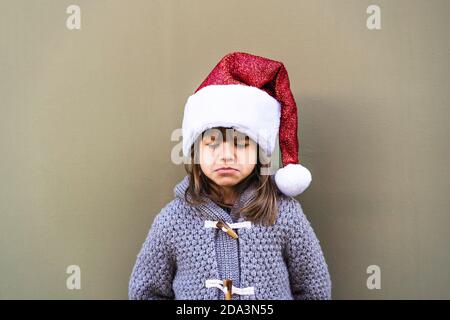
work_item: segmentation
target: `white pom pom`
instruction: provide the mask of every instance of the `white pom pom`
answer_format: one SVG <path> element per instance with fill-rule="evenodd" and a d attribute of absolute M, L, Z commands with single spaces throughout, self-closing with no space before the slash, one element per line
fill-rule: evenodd
<path fill-rule="evenodd" d="M 299 164 L 288 164 L 288 165 L 276 171 L 275 178 L 276 184 L 280 191 L 284 194 L 288 196 L 296 196 L 300 194 L 307 189 L 311 182 L 312 178 L 310 171 L 305 167 Z"/>

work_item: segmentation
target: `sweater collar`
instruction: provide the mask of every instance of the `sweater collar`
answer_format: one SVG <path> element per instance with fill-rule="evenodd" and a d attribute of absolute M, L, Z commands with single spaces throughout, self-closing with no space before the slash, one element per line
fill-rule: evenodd
<path fill-rule="evenodd" d="M 222 208 L 207 197 L 202 197 L 206 203 L 195 206 L 198 212 L 204 219 L 213 220 L 223 220 L 229 223 L 244 221 L 246 219 L 240 215 L 241 208 L 242 208 L 257 195 L 257 189 L 256 182 L 252 182 L 238 197 L 238 199 L 231 209 L 231 213 L 228 213 Z M 175 186 L 174 191 L 175 196 L 184 199 L 185 193 L 188 187 L 190 178 L 189 175 L 187 175 Z"/>

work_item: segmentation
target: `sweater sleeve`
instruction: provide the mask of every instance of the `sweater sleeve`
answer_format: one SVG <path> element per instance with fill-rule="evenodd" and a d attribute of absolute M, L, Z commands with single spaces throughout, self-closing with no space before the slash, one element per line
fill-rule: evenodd
<path fill-rule="evenodd" d="M 304 214 L 299 202 L 295 200 L 296 208 L 292 218 L 290 228 L 291 232 L 288 240 L 286 249 L 287 259 L 287 264 L 291 285 L 291 290 L 295 300 L 326 300 L 331 299 L 331 282 L 327 264 L 326 263 L 318 240 L 309 222 Z"/>
<path fill-rule="evenodd" d="M 138 255 L 129 282 L 128 295 L 130 300 L 163 300 L 174 299 L 174 293 L 172 289 L 172 285 L 175 269 L 175 264 L 170 246 L 167 240 L 167 231 L 162 210 L 155 218 Z"/>

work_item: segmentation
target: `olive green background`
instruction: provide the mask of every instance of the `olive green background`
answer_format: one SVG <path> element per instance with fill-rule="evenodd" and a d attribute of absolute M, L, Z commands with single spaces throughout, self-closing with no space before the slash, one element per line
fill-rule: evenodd
<path fill-rule="evenodd" d="M 170 153 L 176 142 L 170 140 L 172 131 L 181 127 L 184 103 L 224 54 L 234 51 L 243 51 L 283 61 L 289 73 L 292 89 L 299 107 L 300 161 L 312 171 L 313 181 L 309 189 L 298 197 L 321 242 L 332 278 L 334 299 L 407 299 L 450 298 L 450 253 L 449 42 L 449 1 L 381 0 L 261 1 L 257 0 L 123 1 L 116 0 L 34 1 L 0 0 L 0 299 L 91 299 L 126 299 L 128 281 L 136 256 L 154 217 L 173 196 L 173 186 L 184 177 L 184 168 L 171 162 Z M 367 8 L 371 3 L 381 6 L 381 30 L 369 31 L 366 26 Z M 81 30 L 67 30 L 66 9 L 71 3 L 81 6 Z M 81 290 L 68 290 L 66 268 L 73 264 L 81 267 Z M 378 265 L 381 269 L 381 290 L 369 290 L 366 285 L 368 265 Z"/>

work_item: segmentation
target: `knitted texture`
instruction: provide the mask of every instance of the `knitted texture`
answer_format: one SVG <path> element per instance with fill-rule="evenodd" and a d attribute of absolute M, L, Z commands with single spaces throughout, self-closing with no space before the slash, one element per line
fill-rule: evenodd
<path fill-rule="evenodd" d="M 208 279 L 231 279 L 234 286 L 238 288 L 254 287 L 254 294 L 233 294 L 232 300 L 254 300 L 331 299 L 331 283 L 327 265 L 318 240 L 298 201 L 292 197 L 279 193 L 278 207 L 279 211 L 275 225 L 269 226 L 252 223 L 250 228 L 232 229 L 239 235 L 237 240 L 218 228 L 205 228 L 205 220 L 217 221 L 221 219 L 228 223 L 242 222 L 246 219 L 240 216 L 239 211 L 255 194 L 255 183 L 244 191 L 229 213 L 209 199 L 205 205 L 191 206 L 183 198 L 189 183 L 189 176 L 185 176 L 174 188 L 175 198 L 163 207 L 156 216 L 139 253 L 129 281 L 129 299 L 145 299 L 220 300 L 224 299 L 224 293 L 218 288 L 207 288 L 204 283 Z"/>

